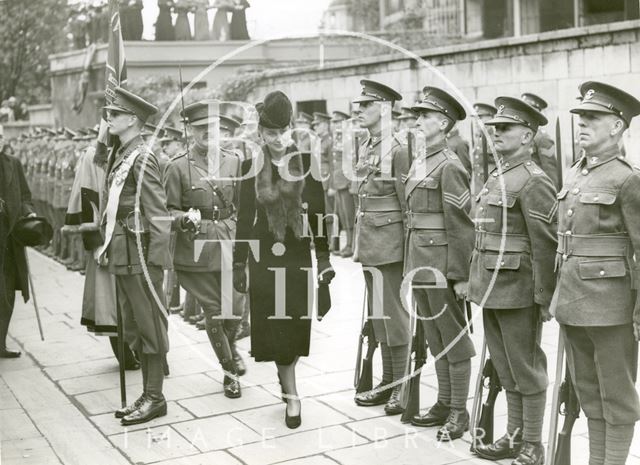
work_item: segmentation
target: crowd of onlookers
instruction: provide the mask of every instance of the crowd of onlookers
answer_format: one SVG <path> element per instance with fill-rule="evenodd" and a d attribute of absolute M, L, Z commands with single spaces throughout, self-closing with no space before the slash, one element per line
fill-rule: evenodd
<path fill-rule="evenodd" d="M 0 123 L 28 120 L 29 119 L 28 112 L 28 108 L 26 102 L 19 102 L 13 95 L 7 99 L 2 101 L 0 105 Z"/>
<path fill-rule="evenodd" d="M 223 41 L 230 40 L 249 40 L 245 10 L 250 6 L 247 0 L 157 0 L 159 11 L 155 26 L 155 39 L 160 41 L 209 40 Z M 78 3 L 72 8 L 67 27 L 69 37 L 75 49 L 83 49 L 93 43 L 108 43 L 109 12 L 106 0 L 94 0 L 90 3 Z M 143 0 L 118 0 L 122 36 L 124 40 L 142 40 L 144 29 L 142 11 L 144 7 Z M 212 9 L 216 10 L 210 22 L 208 11 Z"/>

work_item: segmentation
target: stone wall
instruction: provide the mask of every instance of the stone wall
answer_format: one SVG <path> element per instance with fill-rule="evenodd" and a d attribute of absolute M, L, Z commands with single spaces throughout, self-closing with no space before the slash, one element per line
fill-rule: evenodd
<path fill-rule="evenodd" d="M 564 154 L 571 152 L 571 122 L 568 110 L 576 101 L 578 84 L 587 80 L 600 80 L 619 86 L 640 98 L 640 21 L 624 22 L 555 31 L 513 38 L 507 38 L 435 48 L 415 53 L 426 63 L 410 58 L 399 58 L 395 55 L 361 59 L 317 69 L 309 69 L 287 72 L 264 80 L 255 91 L 251 101 L 257 101 L 269 91 L 277 88 L 288 94 L 295 101 L 326 99 L 328 110 L 349 110 L 351 99 L 360 92 L 359 80 L 363 78 L 378 80 L 395 88 L 403 94 L 405 103 L 412 103 L 420 94 L 419 90 L 426 85 L 457 88 L 470 104 L 475 101 L 492 102 L 495 97 L 501 95 L 517 96 L 526 91 L 533 92 L 545 98 L 551 106 L 545 112 L 551 123 L 546 130 L 553 134 L 555 119 L 560 115 Z M 634 121 L 625 141 L 627 151 L 636 162 L 640 163 L 640 121 Z M 462 136 L 470 134 L 468 121 L 461 125 Z"/>

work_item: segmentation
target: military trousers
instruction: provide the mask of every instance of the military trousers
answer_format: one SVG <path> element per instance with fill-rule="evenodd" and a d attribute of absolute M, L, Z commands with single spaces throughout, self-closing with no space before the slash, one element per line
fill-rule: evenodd
<path fill-rule="evenodd" d="M 514 391 L 524 395 L 531 395 L 543 392 L 548 385 L 547 366 L 546 356 L 541 347 L 542 322 L 539 309 L 535 305 L 530 307 L 515 309 L 483 309 L 483 321 L 486 340 L 490 355 L 503 387 L 508 391 Z"/>
<path fill-rule="evenodd" d="M 475 349 L 467 331 L 464 303 L 458 301 L 450 283 L 447 288 L 419 289 L 414 289 L 413 294 L 416 303 L 418 315 L 424 319 L 420 321 L 424 328 L 427 344 L 432 355 L 446 360 L 450 363 L 455 363 L 470 359 L 475 355 Z"/>
<path fill-rule="evenodd" d="M 168 326 L 168 321 L 163 309 L 157 303 L 164 303 L 163 282 L 162 270 L 154 267 L 148 267 L 152 283 L 148 283 L 144 274 L 122 275 L 116 275 L 117 298 L 123 311 L 123 326 L 125 340 L 132 350 L 147 354 L 165 354 L 169 351 Z"/>
<path fill-rule="evenodd" d="M 632 324 L 625 325 L 585 327 L 561 325 L 566 344 L 567 361 L 579 402 L 586 416 L 591 419 L 602 419 L 613 425 L 631 425 L 640 419 L 640 403 L 635 386 L 638 358 L 638 346 L 634 338 Z"/>
<path fill-rule="evenodd" d="M 201 306 L 207 318 L 222 315 L 222 302 L 224 298 L 230 306 L 234 317 L 242 316 L 244 307 L 242 299 L 243 295 L 232 289 L 230 296 L 222 292 L 221 285 L 221 273 L 218 271 L 189 271 L 177 270 L 178 280 L 181 286 L 196 299 Z"/>
<path fill-rule="evenodd" d="M 335 199 L 337 213 L 339 219 L 340 229 L 351 231 L 354 229 L 355 217 L 355 205 L 353 195 L 349 193 L 349 190 L 345 188 L 337 191 Z"/>
<path fill-rule="evenodd" d="M 403 307 L 400 296 L 400 288 L 403 277 L 403 262 L 387 264 L 371 267 L 373 273 L 365 270 L 364 274 L 367 291 L 367 302 L 369 310 L 369 316 L 373 325 L 375 338 L 378 342 L 387 344 L 392 347 L 409 344 L 411 340 L 409 316 L 409 311 Z M 377 275 L 380 279 L 375 279 L 373 275 Z"/>

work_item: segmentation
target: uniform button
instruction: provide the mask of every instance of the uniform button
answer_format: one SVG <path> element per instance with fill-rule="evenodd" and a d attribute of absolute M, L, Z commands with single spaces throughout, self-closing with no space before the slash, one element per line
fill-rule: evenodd
<path fill-rule="evenodd" d="M 429 243 L 432 244 L 434 243 L 433 239 L 430 239 Z"/>
<path fill-rule="evenodd" d="M 484 207 L 480 207 L 480 209 L 479 209 L 481 212 L 484 211 Z"/>
<path fill-rule="evenodd" d="M 498 203 L 500 205 L 504 204 L 503 203 L 502 200 L 499 200 Z"/>
<path fill-rule="evenodd" d="M 604 276 L 605 275 L 605 271 L 604 270 L 600 270 L 599 274 L 600 276 Z"/>
<path fill-rule="evenodd" d="M 563 254 L 562 257 L 563 261 L 566 261 L 568 259 L 568 255 L 567 254 Z"/>
<path fill-rule="evenodd" d="M 594 196 L 594 201 L 598 201 L 599 200 L 599 196 L 597 195 Z"/>
<path fill-rule="evenodd" d="M 389 223 L 391 223 L 391 218 L 388 218 L 387 221 Z"/>
<path fill-rule="evenodd" d="M 490 189 L 487 188 L 483 189 L 483 193 L 485 193 L 485 194 L 489 192 L 489 190 Z"/>
<path fill-rule="evenodd" d="M 505 264 L 505 262 L 503 261 L 501 261 L 500 266 L 504 266 Z"/>
<path fill-rule="evenodd" d="M 577 187 L 573 189 L 572 192 L 575 195 L 579 193 L 580 191 L 581 190 Z"/>
<path fill-rule="evenodd" d="M 497 177 L 499 175 L 497 174 L 499 173 L 496 172 L 492 173 L 492 175 L 493 177 Z"/>
<path fill-rule="evenodd" d="M 587 170 L 586 168 L 582 170 L 581 173 L 581 174 L 586 176 L 586 174 L 587 176 L 589 172 L 588 169 Z"/>
<path fill-rule="evenodd" d="M 364 216 L 364 212 L 361 212 L 360 215 L 360 217 L 363 217 Z"/>
<path fill-rule="evenodd" d="M 572 209 L 568 209 L 567 212 L 567 216 L 571 217 L 572 216 L 573 216 L 574 211 Z"/>
<path fill-rule="evenodd" d="M 572 235 L 572 231 L 571 230 L 567 230 L 565 233 L 565 235 L 570 236 Z"/>

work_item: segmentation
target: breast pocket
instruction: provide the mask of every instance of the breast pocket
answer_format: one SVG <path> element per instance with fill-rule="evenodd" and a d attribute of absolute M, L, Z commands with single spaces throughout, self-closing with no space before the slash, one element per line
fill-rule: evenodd
<path fill-rule="evenodd" d="M 581 193 L 579 198 L 580 208 L 580 218 L 584 218 L 589 224 L 586 230 L 591 230 L 605 224 L 612 226 L 621 219 L 621 215 L 617 212 L 615 207 L 617 196 L 617 192 L 605 191 L 593 191 L 591 192 L 585 192 Z M 594 224 L 596 219 L 599 224 Z M 569 214 L 568 210 L 566 213 Z"/>
<path fill-rule="evenodd" d="M 517 196 L 512 194 L 506 193 L 504 197 L 499 193 L 495 193 L 487 195 L 486 206 L 481 207 L 481 212 L 485 213 L 484 218 L 484 224 L 483 228 L 488 231 L 494 231 L 498 232 L 502 230 L 503 218 L 503 212 L 505 205 L 507 209 L 507 226 L 514 223 L 511 222 L 513 215 L 512 210 L 516 204 Z M 482 211 L 486 208 L 486 212 Z"/>
<path fill-rule="evenodd" d="M 424 207 L 426 206 L 426 211 L 442 211 L 442 203 L 440 189 L 440 183 L 439 179 L 427 177 L 416 186 L 413 196 L 414 198 L 412 203 L 416 204 L 420 206 L 420 211 L 425 211 Z"/>

